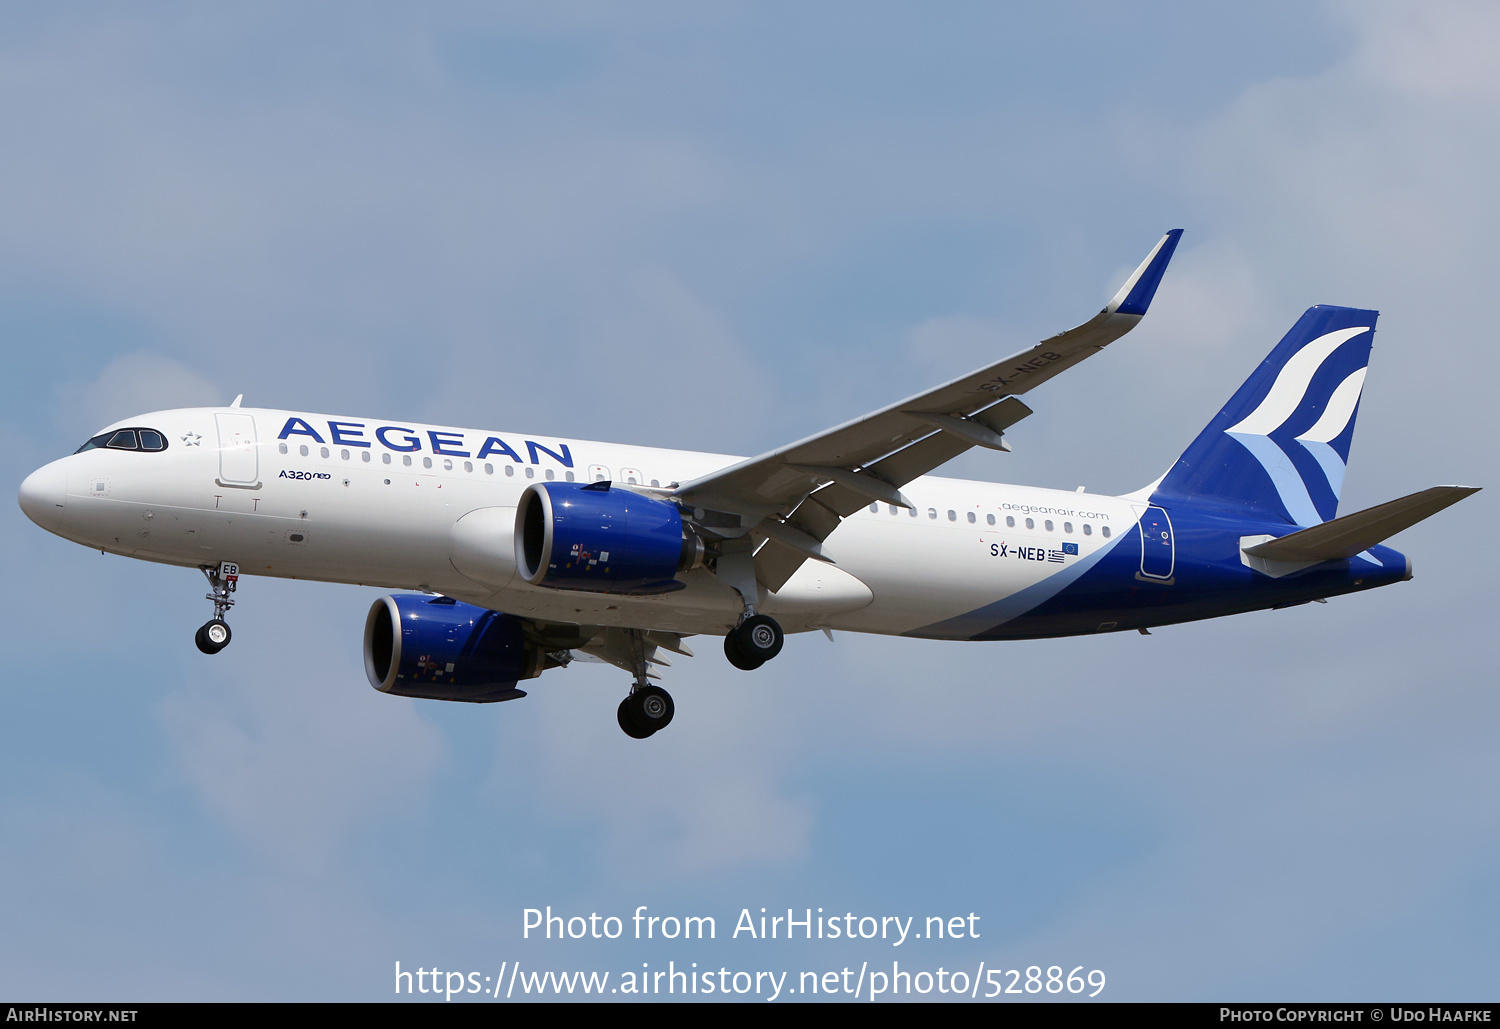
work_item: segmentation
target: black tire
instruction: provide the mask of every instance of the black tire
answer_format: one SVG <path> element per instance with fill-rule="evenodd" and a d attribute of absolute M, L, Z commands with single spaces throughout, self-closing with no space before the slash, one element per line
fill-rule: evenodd
<path fill-rule="evenodd" d="M 763 663 L 772 659 L 780 653 L 784 642 L 784 633 L 778 623 L 772 618 L 762 615 L 756 615 L 745 620 L 736 630 L 738 646 L 742 653 Z"/>
<path fill-rule="evenodd" d="M 648 729 L 652 733 L 659 731 L 671 723 L 675 713 L 675 705 L 669 693 L 660 687 L 649 685 L 635 691 L 629 699 L 632 705 L 632 715 L 637 725 Z"/>
<path fill-rule="evenodd" d="M 617 710 L 617 720 L 620 727 L 627 735 L 635 739 L 644 739 L 649 737 L 654 730 L 638 725 L 635 719 L 635 712 L 631 697 L 626 697 L 620 704 Z"/>
<path fill-rule="evenodd" d="M 737 630 L 731 630 L 724 638 L 724 649 L 726 657 L 733 666 L 741 670 L 750 671 L 758 669 L 765 661 L 745 654 L 740 645 L 738 639 Z"/>
<path fill-rule="evenodd" d="M 227 646 L 231 638 L 231 633 L 227 624 L 220 619 L 213 619 L 199 627 L 195 635 L 195 644 L 202 653 L 210 655 L 216 654 Z M 221 637 L 218 641 L 213 637 Z"/>

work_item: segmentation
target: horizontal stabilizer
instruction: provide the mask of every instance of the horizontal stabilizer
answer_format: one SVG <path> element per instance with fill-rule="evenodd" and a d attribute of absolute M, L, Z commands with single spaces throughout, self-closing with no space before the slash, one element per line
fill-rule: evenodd
<path fill-rule="evenodd" d="M 1279 562 L 1314 562 L 1350 558 L 1478 491 L 1478 487 L 1438 486 L 1246 548 L 1244 554 Z"/>

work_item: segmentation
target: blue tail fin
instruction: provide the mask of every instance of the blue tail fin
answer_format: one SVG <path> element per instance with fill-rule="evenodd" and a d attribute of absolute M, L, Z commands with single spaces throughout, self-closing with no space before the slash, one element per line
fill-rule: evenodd
<path fill-rule="evenodd" d="M 1178 460 L 1156 488 L 1152 502 L 1206 501 L 1241 509 L 1244 513 L 1309 527 L 1335 517 L 1378 312 L 1320 305 L 1309 309 Z"/>

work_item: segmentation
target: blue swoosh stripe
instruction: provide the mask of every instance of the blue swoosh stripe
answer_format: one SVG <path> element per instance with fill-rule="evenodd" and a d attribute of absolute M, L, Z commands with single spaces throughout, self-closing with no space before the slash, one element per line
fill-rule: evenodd
<path fill-rule="evenodd" d="M 1024 614 L 1061 592 L 1108 554 L 1126 538 L 1132 538 L 1133 534 L 1127 531 L 1117 535 L 1109 544 L 1046 578 L 1013 594 L 973 611 L 908 632 L 902 635 L 928 638 L 970 639 Z"/>

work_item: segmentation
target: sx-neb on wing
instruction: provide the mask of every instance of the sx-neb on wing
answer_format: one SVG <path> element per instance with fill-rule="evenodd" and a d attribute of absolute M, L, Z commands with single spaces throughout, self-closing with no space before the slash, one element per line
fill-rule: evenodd
<path fill-rule="evenodd" d="M 750 671 L 778 655 L 785 631 L 834 629 L 958 640 L 1020 639 L 1128 630 L 1318 600 L 1411 578 L 1410 562 L 1382 541 L 1475 491 L 1443 485 L 1361 512 L 1336 516 L 1377 312 L 1311 307 L 1158 482 L 1122 498 L 944 478 L 927 474 L 973 446 L 1008 451 L 1005 432 L 1032 412 L 1020 397 L 1117 340 L 1143 318 L 1181 235 L 1164 236 L 1108 305 L 1089 321 L 998 363 L 754 459 L 392 421 L 239 407 L 158 411 L 106 428 L 73 454 L 38 469 L 21 484 L 20 506 L 42 528 L 102 551 L 203 570 L 215 616 L 197 631 L 198 649 L 217 654 L 231 639 L 225 617 L 242 573 L 417 589 L 375 601 L 363 637 L 366 672 L 376 689 L 403 696 L 487 703 L 526 696 L 517 684 L 582 656 L 607 661 L 635 676 L 617 717 L 625 733 L 643 739 L 671 722 L 673 701 L 653 680 L 670 653 L 691 656 L 683 637 L 720 634 L 732 664 Z"/>

